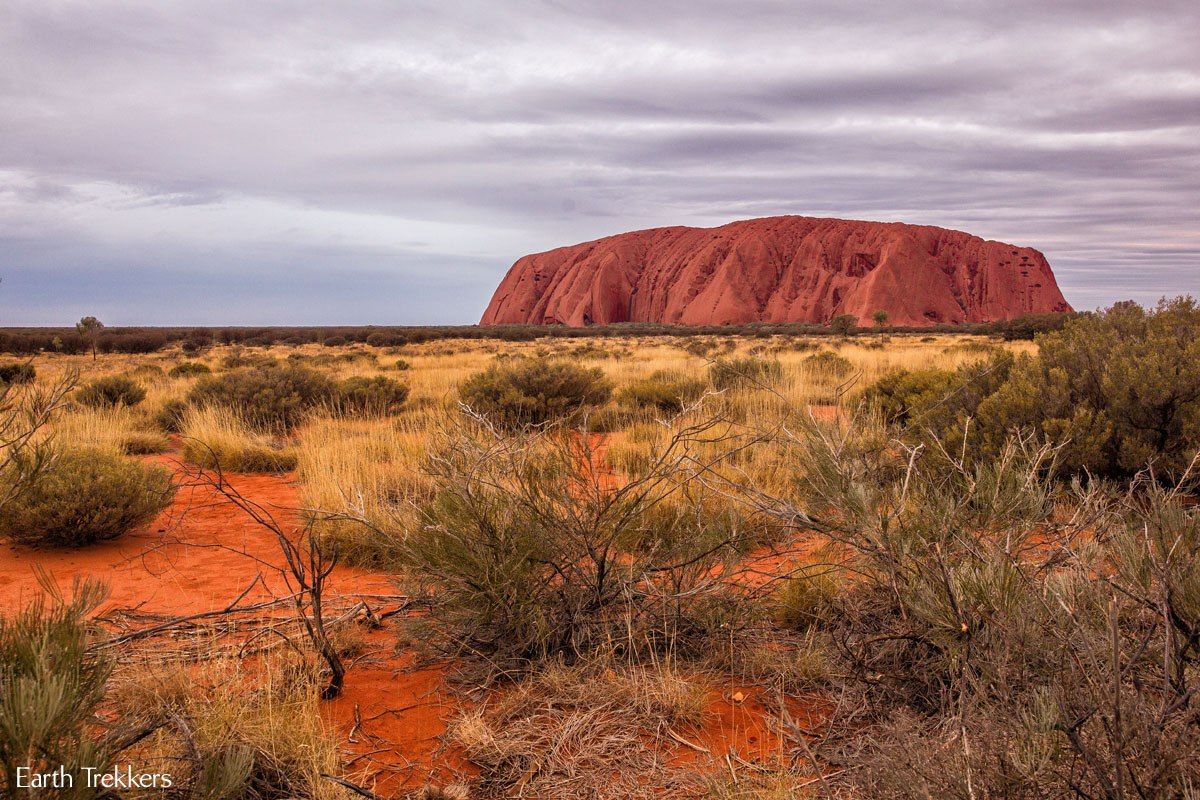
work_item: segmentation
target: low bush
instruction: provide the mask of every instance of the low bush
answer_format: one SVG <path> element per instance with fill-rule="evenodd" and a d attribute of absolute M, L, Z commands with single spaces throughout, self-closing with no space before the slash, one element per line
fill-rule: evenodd
<path fill-rule="evenodd" d="M 119 406 L 132 407 L 145 400 L 146 392 L 142 386 L 128 377 L 116 375 L 100 378 L 86 385 L 76 392 L 76 401 L 90 408 L 103 408 Z"/>
<path fill-rule="evenodd" d="M 398 371 L 406 371 L 411 369 L 412 367 L 411 363 L 405 359 L 401 358 L 394 363 L 393 368 Z"/>
<path fill-rule="evenodd" d="M 667 412 L 678 412 L 702 395 L 706 387 L 704 382 L 680 372 L 658 371 L 647 377 L 637 379 L 621 388 L 617 395 L 618 401 L 627 406 L 635 408 L 647 408 Z"/>
<path fill-rule="evenodd" d="M 599 368 L 586 368 L 564 361 L 545 361 L 526 358 L 516 358 L 493 364 L 486 370 L 470 377 L 460 388 L 460 396 L 464 404 L 498 424 L 512 428 L 527 425 L 539 425 L 555 420 L 572 418 L 584 410 L 602 405 L 609 400 L 612 390 L 611 384 Z"/>
<path fill-rule="evenodd" d="M 184 400 L 176 398 L 166 401 L 153 415 L 154 424 L 166 433 L 177 433 L 181 431 L 183 416 L 190 405 Z"/>
<path fill-rule="evenodd" d="M 782 368 L 778 361 L 749 356 L 740 358 L 736 357 L 720 358 L 712 364 L 709 370 L 709 377 L 713 386 L 720 390 L 748 387 L 758 387 L 770 385 L 782 376 Z"/>
<path fill-rule="evenodd" d="M 801 569 L 787 579 L 776 594 L 778 620 L 785 626 L 802 631 L 828 620 L 841 587 L 841 579 L 837 570 L 827 566 L 809 566 Z"/>
<path fill-rule="evenodd" d="M 831 350 L 823 350 L 806 357 L 803 361 L 804 365 L 811 370 L 837 378 L 847 377 L 853 370 L 853 363 L 847 358 Z"/>
<path fill-rule="evenodd" d="M 455 432 L 430 455 L 426 468 L 434 488 L 433 499 L 420 506 L 421 518 L 403 543 L 410 576 L 430 593 L 433 605 L 428 615 L 412 622 L 429 645 L 490 656 L 495 666 L 558 654 L 572 658 L 619 641 L 631 651 L 670 646 L 700 627 L 691 615 L 724 586 L 709 580 L 713 570 L 738 553 L 750 528 L 714 524 L 705 507 L 704 489 L 682 469 L 710 426 L 701 424 L 665 434 L 643 468 L 615 486 L 588 438 L 557 427 L 514 436 L 483 428 Z"/>
<path fill-rule="evenodd" d="M 393 414 L 399 411 L 409 394 L 409 387 L 393 379 L 382 376 L 369 377 L 357 376 L 342 380 L 337 387 L 336 406 L 343 413 L 352 415 L 379 416 Z"/>
<path fill-rule="evenodd" d="M 145 432 L 131 434 L 125 437 L 121 444 L 122 451 L 127 455 L 145 455 L 160 454 L 170 449 L 170 442 L 166 437 L 158 433 Z"/>
<path fill-rule="evenodd" d="M 184 361 L 172 367 L 168 373 L 170 377 L 186 377 L 211 374 L 212 371 L 210 367 L 204 363 L 191 361 Z"/>
<path fill-rule="evenodd" d="M 49 467 L 37 475 L 5 508 L 0 520 L 0 535 L 24 544 L 61 547 L 77 547 L 116 538 L 150 521 L 170 503 L 175 491 L 169 472 L 161 467 L 146 465 L 99 450 L 79 449 L 59 452 Z"/>
<path fill-rule="evenodd" d="M 10 363 L 0 364 L 0 383 L 15 384 L 28 384 L 33 382 L 36 378 L 36 369 L 32 363 L 24 362 L 26 363 Z"/>
<path fill-rule="evenodd" d="M 313 408 L 334 401 L 337 395 L 337 387 L 333 380 L 322 373 L 295 365 L 235 371 L 227 374 L 201 378 L 188 394 L 188 401 L 195 406 L 210 405 L 233 410 L 248 424 L 261 429 L 282 432 L 299 425 Z"/>
<path fill-rule="evenodd" d="M 139 364 L 127 373 L 133 377 L 153 380 L 163 378 L 166 374 L 162 368 L 156 364 Z"/>
<path fill-rule="evenodd" d="M 908 438 L 931 444 L 933 436 L 952 453 L 964 452 L 970 460 L 996 457 L 1013 430 L 1029 431 L 1060 446 L 1055 468 L 1065 473 L 1087 473 L 1109 477 L 1128 477 L 1151 464 L 1162 477 L 1180 476 L 1200 447 L 1200 310 L 1192 298 L 1176 298 L 1148 311 L 1134 304 L 1120 304 L 1100 314 L 1078 315 L 1058 330 L 1038 335 L 1039 353 L 1014 360 L 1007 352 L 997 352 L 987 360 L 953 370 L 922 370 L 889 375 L 868 390 L 865 398 L 878 404 L 889 417 L 905 427 Z"/>

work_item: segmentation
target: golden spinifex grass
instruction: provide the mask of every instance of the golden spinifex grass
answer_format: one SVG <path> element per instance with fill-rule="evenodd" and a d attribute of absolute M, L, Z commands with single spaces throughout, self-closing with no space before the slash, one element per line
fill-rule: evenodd
<path fill-rule="evenodd" d="M 288 471 L 295 468 L 297 461 L 294 452 L 272 436 L 253 430 L 231 409 L 214 406 L 192 407 L 183 414 L 181 430 L 183 457 L 191 463 L 204 467 L 244 473 L 275 473 Z"/>

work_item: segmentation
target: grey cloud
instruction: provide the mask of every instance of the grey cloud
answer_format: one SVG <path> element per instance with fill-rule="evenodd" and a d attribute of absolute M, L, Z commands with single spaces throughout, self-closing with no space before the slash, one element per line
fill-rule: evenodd
<path fill-rule="evenodd" d="M 386 2 L 46 3 L 14 0 L 0 25 L 0 275 L 0 320 L 60 322 L 55 305 L 105 304 L 114 320 L 269 316 L 280 321 L 356 321 L 473 321 L 508 264 L 525 252 L 659 224 L 717 224 L 735 217 L 803 213 L 941 224 L 1044 249 L 1070 299 L 1081 308 L 1200 289 L 1200 53 L 1193 40 L 1200 12 L 1195 2 L 1056 2 L 874 3 L 687 0 L 593 2 Z M 232 286 L 263 295 L 255 302 L 235 301 Z M 297 265 L 305 280 L 280 280 L 285 265 Z"/>

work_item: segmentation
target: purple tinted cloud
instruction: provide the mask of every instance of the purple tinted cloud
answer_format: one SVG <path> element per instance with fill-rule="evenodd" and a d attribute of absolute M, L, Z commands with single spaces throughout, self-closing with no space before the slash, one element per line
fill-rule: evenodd
<path fill-rule="evenodd" d="M 0 17 L 0 324 L 59 324 L 92 312 L 117 323 L 373 323 L 472 322 L 508 265 L 522 254 L 629 229 L 672 224 L 712 225 L 740 217 L 797 213 L 943 225 L 1044 250 L 1077 308 L 1200 290 L 1200 8 L 1195 2 L 940 3 L 716 2 L 319 3 L 49 3 L 12 0 Z"/>

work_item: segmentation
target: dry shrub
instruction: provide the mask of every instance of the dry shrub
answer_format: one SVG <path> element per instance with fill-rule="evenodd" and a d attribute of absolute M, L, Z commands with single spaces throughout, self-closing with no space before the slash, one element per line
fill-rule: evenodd
<path fill-rule="evenodd" d="M 119 406 L 132 407 L 145 400 L 146 390 L 136 382 L 125 376 L 115 375 L 97 379 L 82 387 L 76 394 L 76 401 L 89 408 L 109 408 Z"/>
<path fill-rule="evenodd" d="M 76 547 L 119 537 L 151 520 L 170 503 L 175 490 L 169 472 L 161 467 L 145 465 L 104 451 L 80 449 L 58 452 L 48 467 L 31 480 L 5 507 L 0 519 L 0 535 L 25 544 L 59 547 Z"/>
<path fill-rule="evenodd" d="M 583 411 L 606 403 L 611 395 L 611 385 L 599 368 L 585 368 L 566 361 L 518 358 L 492 364 L 487 370 L 471 376 L 459 389 L 461 400 L 476 413 L 486 416 L 496 424 L 511 428 L 543 424 L 554 421 L 570 419 Z"/>
<path fill-rule="evenodd" d="M 19 362 L 0 364 L 0 384 L 28 384 L 33 382 L 36 378 L 36 370 L 33 364 L 28 362 Z"/>
<path fill-rule="evenodd" d="M 208 365 L 201 362 L 185 361 L 176 365 L 169 370 L 168 375 L 173 378 L 188 377 L 211 374 L 212 370 Z"/>
<path fill-rule="evenodd" d="M 702 396 L 706 387 L 703 381 L 688 376 L 683 372 L 659 370 L 647 377 L 637 379 L 622 387 L 617 396 L 619 403 L 638 409 L 650 409 L 662 412 L 678 413 Z"/>
<path fill-rule="evenodd" d="M 181 432 L 183 439 L 183 456 L 187 461 L 205 468 L 245 473 L 278 473 L 296 469 L 297 459 L 295 452 L 279 445 L 270 437 L 248 428 L 239 416 L 226 409 L 214 407 L 188 408 L 181 422 Z"/>
<path fill-rule="evenodd" d="M 740 358 L 732 357 L 717 359 L 709 368 L 709 378 L 713 386 L 719 390 L 749 387 L 760 387 L 769 386 L 782 376 L 782 367 L 778 361 L 749 356 Z"/>
<path fill-rule="evenodd" d="M 289 652 L 252 662 L 231 658 L 200 664 L 164 665 L 122 675 L 113 691 L 113 702 L 125 715 L 153 721 L 162 726 L 157 736 L 137 751 L 139 762 L 157 765 L 176 779 L 178 796 L 186 798 L 253 798 L 257 800 L 330 800 L 347 796 L 345 791 L 321 775 L 338 775 L 337 740 L 327 728 L 320 713 L 321 682 L 314 664 Z"/>
<path fill-rule="evenodd" d="M 795 494 L 765 505 L 798 528 L 820 531 L 845 554 L 839 563 L 855 575 L 832 599 L 803 590 L 804 606 L 832 609 L 808 616 L 810 637 L 831 660 L 830 676 L 843 713 L 829 722 L 817 750 L 832 770 L 853 766 L 834 782 L 855 797 L 1122 797 L 1122 785 L 1147 798 L 1186 797 L 1200 763 L 1200 712 L 1191 700 L 1200 687 L 1200 512 L 1180 494 L 1140 480 L 1124 496 L 1099 484 L 1066 486 L 1053 479 L 1055 450 L 1026 438 L 1010 439 L 995 458 L 964 464 L 941 449 L 909 448 L 876 422 L 859 418 L 839 427 L 813 424 L 786 432 L 795 462 L 805 465 Z"/>
<path fill-rule="evenodd" d="M 750 528 L 712 521 L 705 511 L 704 488 L 690 477 L 699 448 L 723 435 L 718 420 L 683 423 L 664 438 L 644 471 L 615 478 L 588 437 L 567 427 L 507 436 L 485 425 L 466 424 L 446 432 L 425 464 L 436 494 L 422 506 L 420 523 L 407 537 L 404 548 L 411 578 L 429 590 L 433 608 L 417 623 L 426 628 L 425 641 L 459 652 L 490 655 L 498 663 L 542 658 L 559 652 L 573 658 L 620 638 L 630 649 L 669 645 L 694 626 L 693 616 L 721 586 L 712 579 L 713 569 L 742 550 Z"/>
<path fill-rule="evenodd" d="M 460 717 L 451 727 L 450 734 L 483 773 L 475 782 L 482 796 L 512 796 L 513 792 L 541 798 L 603 798 L 658 797 L 671 778 L 655 751 L 656 743 L 670 740 L 668 731 L 682 733 L 702 723 L 705 706 L 705 688 L 685 679 L 669 668 L 613 666 L 603 660 L 572 668 L 550 662 L 520 684 L 504 689 L 495 703 Z"/>

